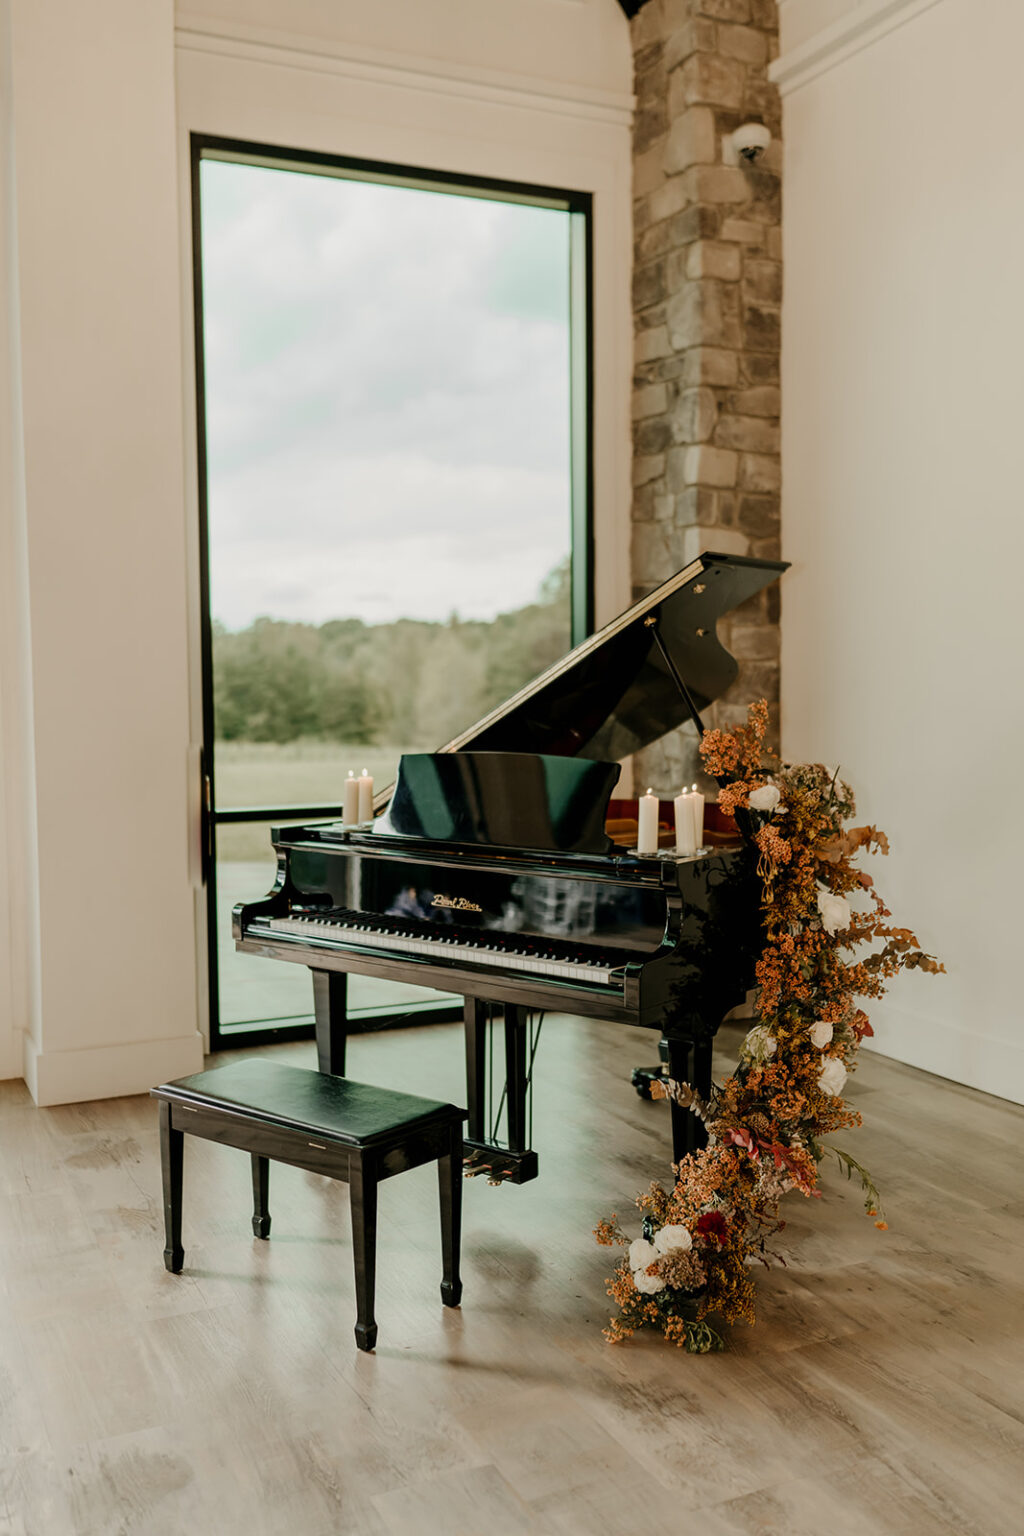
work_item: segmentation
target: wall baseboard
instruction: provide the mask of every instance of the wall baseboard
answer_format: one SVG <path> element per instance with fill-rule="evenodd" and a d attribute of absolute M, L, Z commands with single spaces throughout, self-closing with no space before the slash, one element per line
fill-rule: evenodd
<path fill-rule="evenodd" d="M 865 1042 L 865 1049 L 948 1080 L 1024 1106 L 1024 1040 L 1011 1041 L 962 1028 L 948 1021 L 915 1012 L 884 1000 L 871 1007 L 871 1019 L 876 1035 Z"/>
<path fill-rule="evenodd" d="M 25 1036 L 23 1073 L 28 1088 L 38 1107 L 147 1093 L 155 1085 L 203 1070 L 204 1058 L 202 1038 L 198 1031 L 188 1036 L 69 1051 L 39 1051 L 35 1041 Z"/>

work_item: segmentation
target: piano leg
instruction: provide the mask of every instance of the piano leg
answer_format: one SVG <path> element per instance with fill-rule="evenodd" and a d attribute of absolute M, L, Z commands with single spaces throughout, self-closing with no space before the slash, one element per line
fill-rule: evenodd
<path fill-rule="evenodd" d="M 528 1011 L 523 1007 L 506 1003 L 504 1007 L 504 1025 L 507 1093 L 507 1118 L 509 1151 L 519 1156 L 527 1151 L 527 1063 Z"/>
<path fill-rule="evenodd" d="M 347 973 L 311 969 L 313 986 L 318 1069 L 323 1074 L 344 1076 L 347 1033 Z"/>
<path fill-rule="evenodd" d="M 465 997 L 464 1005 L 468 1114 L 467 1137 L 474 1142 L 482 1142 L 486 1137 L 485 1116 L 486 1084 L 486 1039 L 489 1016 L 488 1005 L 476 998 Z"/>
<path fill-rule="evenodd" d="M 711 1089 L 712 1054 L 713 1042 L 711 1038 L 695 1040 L 679 1036 L 667 1035 L 669 1077 L 678 1082 L 689 1083 L 704 1100 L 708 1099 Z M 690 1110 L 670 1100 L 673 1153 L 673 1161 L 678 1162 L 690 1153 L 707 1145 L 707 1131 L 702 1121 Z"/>

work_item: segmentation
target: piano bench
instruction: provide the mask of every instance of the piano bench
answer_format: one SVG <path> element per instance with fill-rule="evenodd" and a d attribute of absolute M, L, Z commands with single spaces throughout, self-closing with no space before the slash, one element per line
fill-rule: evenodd
<path fill-rule="evenodd" d="M 373 1350 L 377 1336 L 374 1308 L 377 1190 L 380 1181 L 433 1160 L 438 1162 L 443 1270 L 441 1296 L 445 1306 L 458 1307 L 462 1290 L 459 1273 L 462 1178 L 462 1125 L 466 1112 L 452 1105 L 279 1063 L 245 1060 L 161 1085 L 151 1091 L 158 1100 L 165 1223 L 164 1263 L 169 1272 L 180 1273 L 185 1258 L 181 1242 L 183 1146 L 185 1132 L 245 1150 L 251 1154 L 254 1202 L 253 1233 L 260 1238 L 269 1237 L 268 1166 L 270 1159 L 349 1182 L 357 1307 L 356 1342 L 360 1350 Z"/>

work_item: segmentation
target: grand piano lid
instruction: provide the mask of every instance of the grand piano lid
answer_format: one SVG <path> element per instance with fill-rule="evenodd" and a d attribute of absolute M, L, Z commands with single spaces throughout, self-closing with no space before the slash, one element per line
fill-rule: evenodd
<path fill-rule="evenodd" d="M 690 718 L 688 708 L 654 635 L 654 627 L 699 712 L 726 691 L 738 674 L 738 664 L 717 638 L 716 622 L 776 580 L 789 564 L 708 552 L 704 554 L 576 648 L 492 712 L 446 744 L 442 751 L 500 751 L 581 757 L 615 763 L 655 741 Z"/>

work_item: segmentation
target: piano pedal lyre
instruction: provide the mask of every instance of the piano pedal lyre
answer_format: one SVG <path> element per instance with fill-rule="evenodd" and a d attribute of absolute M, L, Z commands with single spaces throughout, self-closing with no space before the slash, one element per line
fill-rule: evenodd
<path fill-rule="evenodd" d="M 486 1144 L 476 1145 L 468 1137 L 464 1142 L 463 1169 L 466 1178 L 486 1176 L 488 1183 L 493 1186 L 506 1183 L 521 1184 L 536 1178 L 538 1173 L 538 1161 L 536 1152 L 531 1149 L 518 1152 Z"/>
<path fill-rule="evenodd" d="M 533 1019 L 526 1008 L 510 1004 L 497 1004 L 466 997 L 465 1012 L 469 1122 L 464 1143 L 464 1168 L 467 1178 L 485 1173 L 491 1185 L 504 1183 L 523 1184 L 538 1176 L 538 1157 L 530 1146 L 532 1114 L 532 1073 L 543 1013 Z M 494 1034 L 500 1029 L 503 1040 L 496 1053 Z M 504 1144 L 499 1143 L 499 1131 L 504 1122 Z M 495 1094 L 495 1077 L 501 1085 L 500 1094 Z"/>

